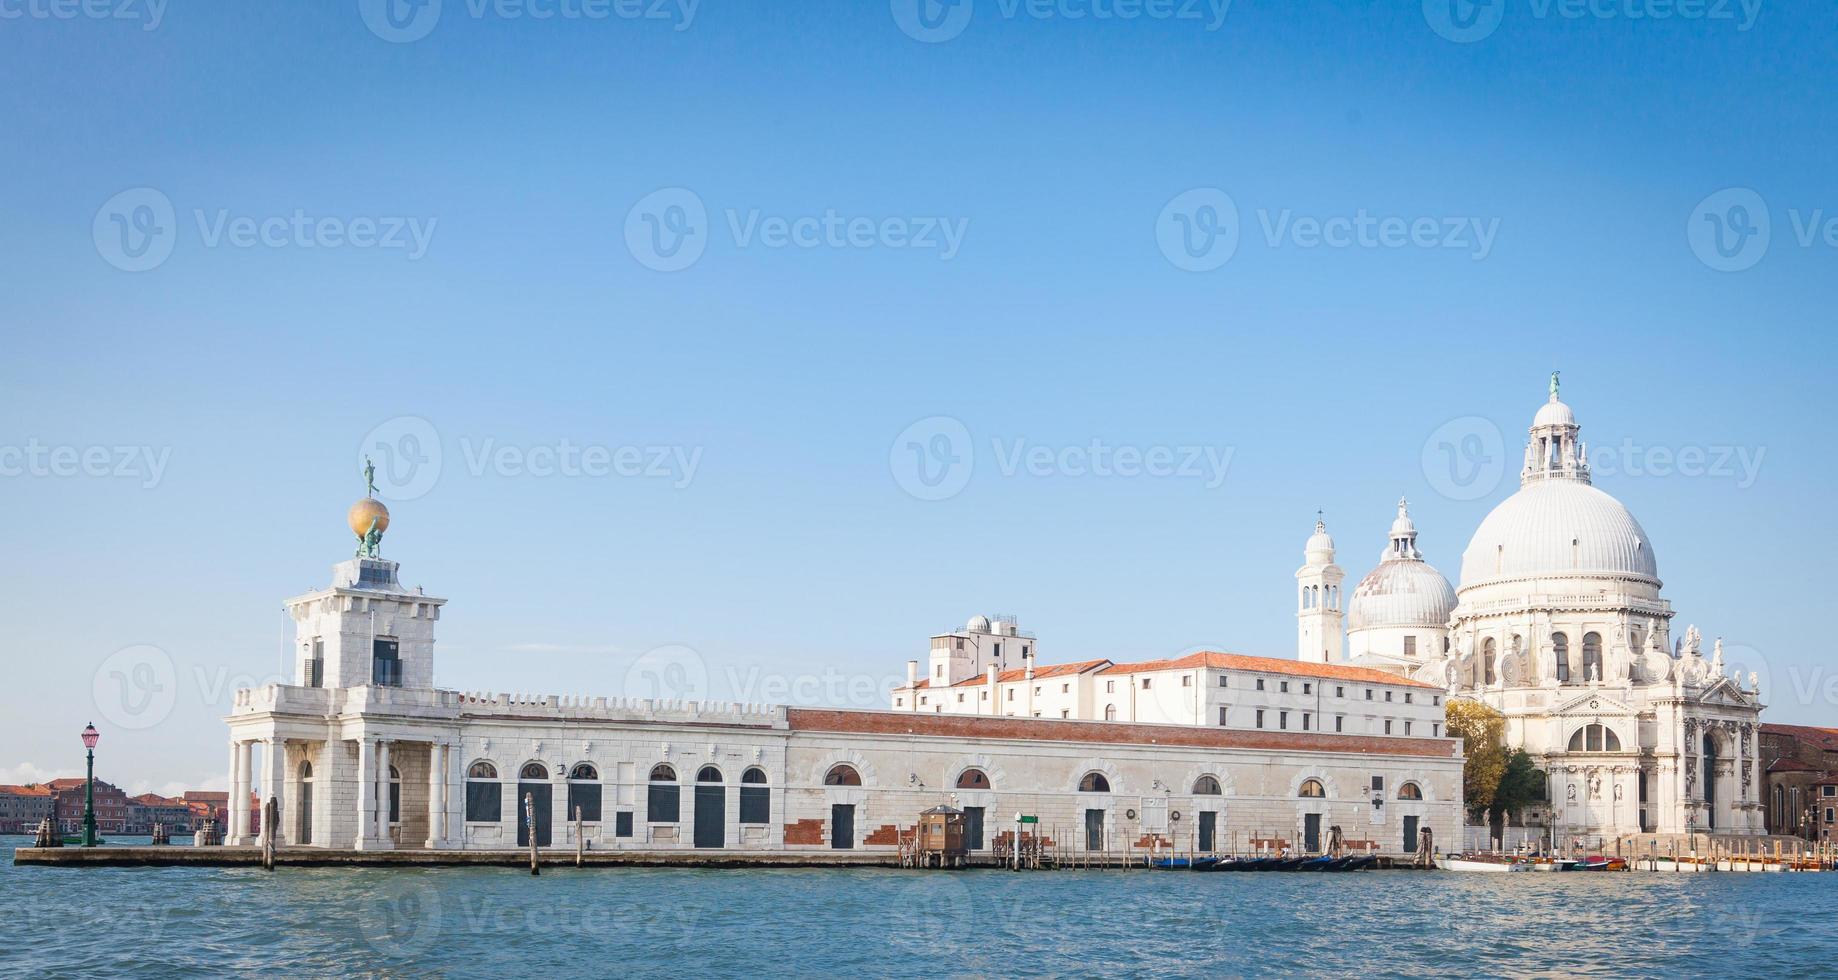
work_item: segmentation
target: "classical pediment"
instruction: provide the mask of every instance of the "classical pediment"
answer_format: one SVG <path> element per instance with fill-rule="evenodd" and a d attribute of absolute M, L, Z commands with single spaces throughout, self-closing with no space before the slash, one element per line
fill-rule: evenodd
<path fill-rule="evenodd" d="M 1634 707 L 1619 699 L 1600 691 L 1593 691 L 1583 693 L 1560 702 L 1548 713 L 1554 716 L 1613 716 L 1617 715 L 1636 716 L 1641 713 L 1641 709 Z"/>
<path fill-rule="evenodd" d="M 1756 707 L 1755 699 L 1741 690 L 1738 685 L 1726 676 L 1689 697 L 1691 701 L 1703 704 L 1752 709 Z"/>

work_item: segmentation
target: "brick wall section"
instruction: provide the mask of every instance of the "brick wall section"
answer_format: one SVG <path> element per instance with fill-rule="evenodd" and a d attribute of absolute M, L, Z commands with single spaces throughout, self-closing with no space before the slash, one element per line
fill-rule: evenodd
<path fill-rule="evenodd" d="M 1135 841 L 1133 846 L 1138 849 L 1146 850 L 1153 847 L 1165 850 L 1173 849 L 1173 843 L 1167 838 L 1157 834 L 1146 834 Z"/>
<path fill-rule="evenodd" d="M 825 827 L 824 821 L 819 819 L 807 819 L 785 824 L 784 841 L 786 845 L 821 845 L 825 843 L 824 833 Z"/>
<path fill-rule="evenodd" d="M 864 840 L 864 844 L 871 846 L 877 845 L 894 846 L 898 844 L 902 835 L 911 839 L 917 828 L 909 828 L 903 831 L 895 825 L 889 824 L 884 824 L 869 834 Z"/>
<path fill-rule="evenodd" d="M 1447 738 L 1385 737 L 1197 727 L 958 715 L 915 712 L 868 712 L 802 708 L 787 708 L 788 726 L 794 731 L 1069 742 L 1232 748 L 1447 758 L 1455 757 L 1456 740 Z"/>

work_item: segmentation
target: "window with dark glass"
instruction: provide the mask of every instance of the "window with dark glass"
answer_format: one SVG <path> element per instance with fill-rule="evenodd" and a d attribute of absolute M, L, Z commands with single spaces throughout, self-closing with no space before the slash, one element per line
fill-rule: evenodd
<path fill-rule="evenodd" d="M 747 769 L 743 774 L 739 794 L 739 822 L 743 824 L 766 824 L 770 822 L 770 793 L 766 775 L 762 769 L 755 767 Z"/>
<path fill-rule="evenodd" d="M 384 687 L 402 687 L 403 681 L 398 640 L 378 638 L 373 641 L 373 685 Z"/>
<path fill-rule="evenodd" d="M 495 767 L 488 762 L 478 762 L 469 767 L 466 785 L 466 820 L 470 822 L 493 823 L 501 822 L 501 787 Z"/>
<path fill-rule="evenodd" d="M 582 763 L 577 765 L 570 771 L 568 788 L 567 817 L 575 820 L 578 809 L 580 820 L 586 823 L 597 823 L 602 821 L 602 788 L 597 770 L 592 764 Z"/>
<path fill-rule="evenodd" d="M 653 823 L 675 823 L 680 821 L 680 787 L 676 782 L 676 774 L 674 768 L 660 763 L 651 770 L 647 796 L 647 821 Z"/>
<path fill-rule="evenodd" d="M 633 837 L 633 813 L 629 811 L 620 811 L 615 814 L 615 837 Z"/>

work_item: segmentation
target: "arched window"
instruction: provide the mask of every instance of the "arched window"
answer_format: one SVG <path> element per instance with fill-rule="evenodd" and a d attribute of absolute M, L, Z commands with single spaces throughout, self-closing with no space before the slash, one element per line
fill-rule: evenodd
<path fill-rule="evenodd" d="M 1080 792 L 1105 793 L 1110 792 L 1110 785 L 1107 778 L 1100 772 L 1089 772 L 1081 780 L 1078 787 Z"/>
<path fill-rule="evenodd" d="M 862 786 L 860 774 L 852 766 L 845 764 L 836 764 L 826 774 L 824 780 L 825 786 Z"/>
<path fill-rule="evenodd" d="M 766 824 L 770 822 L 770 792 L 765 771 L 758 767 L 751 767 L 744 771 L 741 779 L 739 823 L 744 824 Z"/>
<path fill-rule="evenodd" d="M 1621 752 L 1621 742 L 1613 729 L 1601 724 L 1590 724 L 1576 730 L 1569 739 L 1567 750 L 1573 752 Z"/>
<path fill-rule="evenodd" d="M 1569 651 L 1567 635 L 1560 632 L 1552 634 L 1552 644 L 1555 662 L 1556 679 L 1561 683 L 1567 683 L 1570 679 Z"/>
<path fill-rule="evenodd" d="M 1584 680 L 1604 680 L 1600 633 L 1590 632 L 1583 637 L 1583 664 Z"/>
<path fill-rule="evenodd" d="M 1420 787 L 1415 782 L 1406 782 L 1399 787 L 1398 797 L 1400 800 L 1411 801 L 1421 801 L 1423 798 Z"/>
<path fill-rule="evenodd" d="M 1489 686 L 1496 682 L 1496 676 L 1495 655 L 1497 647 L 1494 638 L 1487 638 L 1483 645 L 1483 657 L 1484 683 Z"/>
<path fill-rule="evenodd" d="M 721 771 L 715 766 L 710 765 L 701 767 L 697 776 L 697 781 L 704 783 L 720 783 L 724 781 Z"/>
<path fill-rule="evenodd" d="M 539 762 L 532 762 L 524 765 L 520 772 L 520 779 L 527 781 L 543 781 L 549 779 L 546 766 Z"/>
<path fill-rule="evenodd" d="M 1116 720 L 1116 707 L 1113 703 L 1105 706 L 1104 720 L 1108 721 L 1112 721 Z"/>
<path fill-rule="evenodd" d="M 1221 786 L 1217 778 L 1211 775 L 1202 775 L 1195 781 L 1192 791 L 1193 795 L 1222 795 Z"/>
<path fill-rule="evenodd" d="M 599 823 L 602 819 L 602 790 L 597 769 L 592 764 L 583 762 L 575 765 L 569 772 L 567 808 L 567 818 L 574 819 L 578 811 L 579 819 L 585 823 Z"/>
<path fill-rule="evenodd" d="M 401 794 L 402 788 L 400 771 L 393 764 L 388 771 L 389 786 L 388 791 L 388 821 L 392 824 L 399 824 L 401 820 Z"/>
<path fill-rule="evenodd" d="M 498 779 L 498 771 L 491 762 L 479 761 L 469 765 L 465 790 L 466 796 L 466 821 L 480 823 L 498 823 L 502 821 L 501 799 L 502 787 Z"/>
<path fill-rule="evenodd" d="M 651 823 L 677 823 L 680 819 L 680 786 L 676 783 L 677 775 L 673 767 L 661 763 L 654 766 L 650 772 L 647 790 L 647 821 Z"/>
<path fill-rule="evenodd" d="M 968 768 L 961 773 L 956 782 L 956 787 L 962 789 L 988 790 L 992 787 L 989 779 L 982 769 L 974 768 Z"/>
<path fill-rule="evenodd" d="M 1303 798 L 1324 798 L 1326 794 L 1323 784 L 1319 780 L 1311 778 L 1306 780 L 1301 784 L 1298 795 Z"/>

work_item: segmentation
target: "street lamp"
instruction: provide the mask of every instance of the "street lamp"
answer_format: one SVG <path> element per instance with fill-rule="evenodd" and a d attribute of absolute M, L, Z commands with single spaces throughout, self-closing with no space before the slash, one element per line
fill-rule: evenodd
<path fill-rule="evenodd" d="M 88 773 L 86 785 L 85 808 L 82 847 L 94 847 L 98 845 L 97 830 L 94 807 L 94 750 L 99 741 L 100 735 L 93 723 L 88 725 L 81 735 L 82 740 L 87 752 L 87 765 Z"/>

